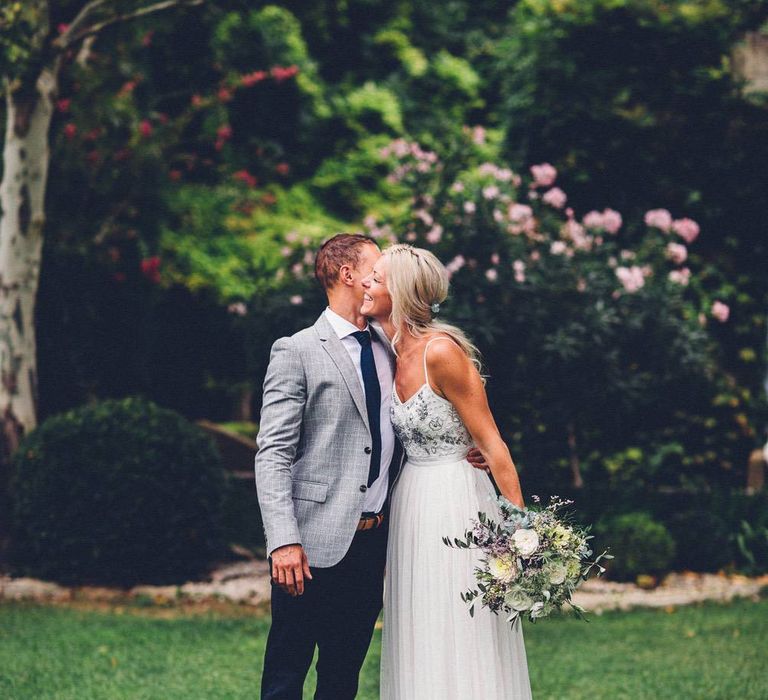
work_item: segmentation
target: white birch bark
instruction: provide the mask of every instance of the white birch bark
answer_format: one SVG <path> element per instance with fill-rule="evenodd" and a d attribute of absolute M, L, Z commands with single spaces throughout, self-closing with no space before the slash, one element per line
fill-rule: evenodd
<path fill-rule="evenodd" d="M 15 89 L 6 91 L 7 122 L 3 155 L 4 170 L 0 191 L 0 417 L 2 423 L 2 458 L 8 459 L 16 448 L 21 437 L 36 426 L 37 381 L 34 315 L 40 268 L 45 214 L 44 205 L 50 155 L 48 138 L 57 84 L 55 68 L 45 68 L 40 72 L 33 90 Z"/>

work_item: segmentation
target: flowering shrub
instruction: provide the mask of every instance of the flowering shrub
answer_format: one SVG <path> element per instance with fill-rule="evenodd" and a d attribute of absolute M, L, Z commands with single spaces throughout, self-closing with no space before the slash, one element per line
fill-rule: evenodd
<path fill-rule="evenodd" d="M 404 217 L 366 222 L 371 234 L 395 230 L 404 241 L 432 249 L 445 263 L 452 278 L 453 296 L 445 311 L 471 333 L 482 347 L 491 376 L 489 388 L 500 410 L 502 423 L 515 440 L 515 453 L 525 461 L 559 463 L 570 468 L 573 485 L 583 484 L 583 458 L 623 448 L 629 440 L 668 429 L 676 414 L 687 409 L 690 398 L 704 395 L 713 375 L 713 350 L 705 328 L 728 321 L 728 307 L 720 299 L 712 299 L 688 263 L 700 232 L 696 222 L 661 209 L 648 211 L 643 222 L 625 222 L 621 213 L 611 208 L 578 213 L 568 205 L 568 194 L 557 186 L 558 171 L 548 162 L 532 166 L 529 173 L 518 173 L 498 162 L 480 160 L 477 133 L 467 130 L 464 140 L 443 157 L 421 145 L 398 138 L 380 152 L 391 165 L 390 179 L 407 187 L 414 197 Z"/>

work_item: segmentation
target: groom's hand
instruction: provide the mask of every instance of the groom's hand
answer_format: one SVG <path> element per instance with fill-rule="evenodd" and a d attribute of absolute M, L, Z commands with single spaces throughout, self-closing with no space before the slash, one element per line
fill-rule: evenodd
<path fill-rule="evenodd" d="M 485 458 L 478 448 L 472 448 L 468 453 L 466 457 L 467 461 L 474 467 L 478 469 L 481 469 L 487 472 L 489 471 L 489 466 L 486 461 Z"/>
<path fill-rule="evenodd" d="M 297 544 L 291 544 L 276 549 L 271 553 L 272 561 L 272 575 L 273 581 L 289 594 L 295 597 L 304 594 L 304 579 L 312 579 L 311 573 L 306 554 L 301 545 Z"/>

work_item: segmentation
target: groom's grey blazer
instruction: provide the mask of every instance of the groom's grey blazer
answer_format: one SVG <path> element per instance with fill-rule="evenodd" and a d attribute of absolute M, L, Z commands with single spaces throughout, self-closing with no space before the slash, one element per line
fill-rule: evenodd
<path fill-rule="evenodd" d="M 274 343 L 265 379 L 257 453 L 255 460 L 255 477 L 268 551 L 293 543 L 302 544 L 311 566 L 324 568 L 337 564 L 345 555 L 355 534 L 365 499 L 372 441 L 368 421 L 364 391 L 351 358 L 325 316 L 321 314 L 316 323 L 290 337 L 281 338 Z M 389 344 L 381 331 L 375 332 L 389 350 Z M 400 462 L 389 467 L 399 471 Z M 394 357 L 390 355 L 394 376 Z M 396 474 L 390 474 L 391 485 Z"/>

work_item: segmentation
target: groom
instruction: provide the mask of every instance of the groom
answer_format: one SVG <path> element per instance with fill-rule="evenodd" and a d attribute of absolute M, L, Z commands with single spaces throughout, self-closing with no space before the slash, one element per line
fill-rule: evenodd
<path fill-rule="evenodd" d="M 329 306 L 312 326 L 274 343 L 265 379 L 255 476 L 272 572 L 272 623 L 265 652 L 261 700 L 301 700 L 307 670 L 318 647 L 316 700 L 351 700 L 356 696 L 359 674 L 381 609 L 387 538 L 387 508 L 389 493 L 402 464 L 402 450 L 388 418 L 396 363 L 386 337 L 359 314 L 365 291 L 361 283 L 382 254 L 373 239 L 357 234 L 339 234 L 324 243 L 316 256 L 315 275 L 326 291 Z M 480 468 L 486 466 L 476 451 L 471 462 Z"/>

